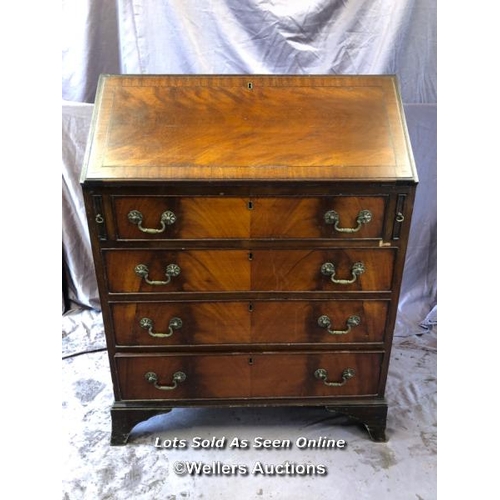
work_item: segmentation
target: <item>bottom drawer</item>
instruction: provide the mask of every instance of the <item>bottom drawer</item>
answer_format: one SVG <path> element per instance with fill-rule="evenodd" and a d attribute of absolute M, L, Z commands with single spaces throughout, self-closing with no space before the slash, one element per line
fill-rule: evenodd
<path fill-rule="evenodd" d="M 215 399 L 278 398 L 305 398 L 339 396 L 363 396 L 376 395 L 378 391 L 383 353 L 363 352 L 335 352 L 309 353 L 300 352 L 296 353 L 271 353 L 172 355 L 157 354 L 145 355 L 124 355 L 118 354 L 115 358 L 122 400 L 192 400 Z"/>

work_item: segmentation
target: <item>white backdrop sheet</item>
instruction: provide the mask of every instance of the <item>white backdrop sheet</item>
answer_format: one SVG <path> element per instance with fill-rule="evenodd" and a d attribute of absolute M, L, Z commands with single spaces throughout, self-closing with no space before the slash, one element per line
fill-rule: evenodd
<path fill-rule="evenodd" d="M 99 73 L 146 73 L 269 74 L 377 74 L 389 73 L 398 75 L 404 103 L 436 103 L 437 91 L 436 62 L 436 0 L 203 0 L 160 0 L 63 0 L 63 98 L 70 101 L 93 102 Z"/>

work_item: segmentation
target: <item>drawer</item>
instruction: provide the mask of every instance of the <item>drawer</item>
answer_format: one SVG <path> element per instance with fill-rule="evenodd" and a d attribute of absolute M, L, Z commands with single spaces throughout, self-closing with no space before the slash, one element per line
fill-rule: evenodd
<path fill-rule="evenodd" d="M 255 238 L 286 238 L 371 239 L 382 238 L 383 225 L 386 200 L 381 196 L 363 197 L 338 196 L 318 198 L 257 198 L 252 201 L 253 206 L 251 223 L 251 235 Z"/>
<path fill-rule="evenodd" d="M 259 197 L 245 198 L 223 197 L 156 197 L 152 196 L 138 197 L 113 197 L 113 203 L 118 239 L 133 240 L 212 239 L 279 238 L 306 238 L 349 239 L 364 238 L 373 239 L 382 237 L 386 197 L 380 196 L 295 197 Z"/>
<path fill-rule="evenodd" d="M 203 250 L 177 251 L 155 250 L 111 250 L 103 252 L 105 262 L 109 291 L 118 293 L 137 292 L 157 293 L 174 292 L 213 291 L 245 291 L 251 289 L 250 267 L 251 263 L 247 252 L 238 250 Z"/>
<path fill-rule="evenodd" d="M 360 249 L 344 248 L 339 249 L 311 250 L 257 250 L 252 253 L 252 290 L 273 291 L 333 291 L 337 292 L 360 291 L 389 291 L 391 287 L 395 253 L 394 249 L 386 248 Z"/>
<path fill-rule="evenodd" d="M 250 233 L 250 211 L 248 207 L 248 200 L 241 198 L 209 197 L 159 197 L 147 196 L 143 197 L 114 197 L 113 201 L 118 239 L 136 240 L 205 239 L 248 238 Z"/>
<path fill-rule="evenodd" d="M 379 343 L 383 342 L 389 302 L 385 301 L 333 301 L 258 301 L 252 302 L 252 342 L 257 343 L 288 343 L 295 344 L 310 343 L 319 344 L 366 343 Z"/>
<path fill-rule="evenodd" d="M 141 303 L 115 303 L 110 305 L 114 328 L 116 344 L 120 346 L 152 346 L 156 345 L 167 346 L 220 344 L 232 343 L 245 344 L 252 342 L 251 335 L 251 316 L 248 302 L 145 302 Z"/>
<path fill-rule="evenodd" d="M 354 343 L 379 343 L 383 342 L 388 305 L 388 301 L 255 301 L 233 302 L 170 302 L 114 303 L 110 305 L 114 328 L 116 344 L 120 346 L 178 346 L 265 343 L 294 344 L 312 343 L 331 344 Z"/>
<path fill-rule="evenodd" d="M 153 399 L 184 400 L 268 398 L 302 398 L 377 395 L 383 354 L 362 352 L 356 353 L 329 353 L 270 353 L 191 355 L 119 355 L 115 357 L 121 396 L 125 400 L 149 400 Z"/>
<path fill-rule="evenodd" d="M 232 250 L 198 250 L 178 251 L 156 250 L 103 250 L 109 291 L 115 293 L 145 293 L 225 291 L 390 291 L 395 254 L 394 248 L 352 249 L 340 248 L 320 250 L 258 250 L 254 251 Z"/>

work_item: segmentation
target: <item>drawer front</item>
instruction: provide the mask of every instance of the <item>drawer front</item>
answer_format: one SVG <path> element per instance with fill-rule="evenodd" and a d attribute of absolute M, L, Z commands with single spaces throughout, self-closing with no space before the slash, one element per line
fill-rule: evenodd
<path fill-rule="evenodd" d="M 257 198 L 252 201 L 251 235 L 255 238 L 308 238 L 344 239 L 382 238 L 385 207 L 385 197 L 361 197 L 337 196 L 321 198 Z"/>
<path fill-rule="evenodd" d="M 160 293 L 164 292 L 248 291 L 389 291 L 391 287 L 395 249 L 369 249 L 287 250 L 260 250 L 252 251 L 230 250 L 204 250 L 176 251 L 154 250 L 111 250 L 103 252 L 104 256 L 109 290 L 118 293 L 137 292 Z"/>
<path fill-rule="evenodd" d="M 143 346 L 175 346 L 221 344 L 231 343 L 242 344 L 247 344 L 251 342 L 251 315 L 248 302 L 175 302 L 165 303 L 142 303 L 128 304 L 116 303 L 111 305 L 111 309 L 114 327 L 116 343 L 120 346 L 130 346 L 134 345 Z"/>
<path fill-rule="evenodd" d="M 333 291 L 338 292 L 361 291 L 387 291 L 391 289 L 395 253 L 393 249 L 356 249 L 346 248 L 308 251 L 304 250 L 257 250 L 252 253 L 252 289 L 266 291 Z"/>
<path fill-rule="evenodd" d="M 377 394 L 383 353 L 289 353 L 285 354 L 267 353 L 244 354 L 119 356 L 115 357 L 122 400 L 141 400 L 160 399 L 177 400 L 271 398 L 302 398 L 348 396 L 365 396 Z"/>
<path fill-rule="evenodd" d="M 362 197 L 346 196 L 307 198 L 291 197 L 270 198 L 191 197 L 113 197 L 118 239 L 130 240 L 212 239 L 279 238 L 319 238 L 334 239 L 381 238 L 382 234 L 386 199 L 382 196 L 366 196 Z"/>
<path fill-rule="evenodd" d="M 143 240 L 198 239 L 211 238 L 215 239 L 238 238 L 248 238 L 250 233 L 250 220 L 251 212 L 248 207 L 248 201 L 242 198 L 208 197 L 147 197 L 114 197 L 114 206 L 118 239 Z M 164 223 L 162 224 L 162 214 L 169 214 L 164 216 Z"/>
<path fill-rule="evenodd" d="M 387 301 L 246 301 L 242 302 L 181 302 L 113 303 L 111 307 L 116 343 L 120 346 L 173 346 L 268 343 L 290 344 L 313 343 L 330 344 L 383 342 L 388 305 Z"/>
<path fill-rule="evenodd" d="M 105 262 L 108 280 L 108 287 L 111 292 L 144 292 L 151 293 L 209 291 L 244 291 L 250 289 L 250 262 L 247 252 L 228 250 L 185 251 L 143 250 L 119 251 L 114 250 L 104 252 Z M 168 274 L 172 266 L 177 266 L 172 273 Z M 138 266 L 141 266 L 142 273 L 138 271 Z"/>
<path fill-rule="evenodd" d="M 288 343 L 299 344 L 304 343 L 327 344 L 383 342 L 388 308 L 388 302 L 380 301 L 276 301 L 268 302 L 254 301 L 252 305 L 252 341 L 258 343 Z"/>

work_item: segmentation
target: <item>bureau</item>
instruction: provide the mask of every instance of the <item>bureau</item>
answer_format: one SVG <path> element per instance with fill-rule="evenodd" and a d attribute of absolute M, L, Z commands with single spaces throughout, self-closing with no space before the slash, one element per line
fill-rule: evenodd
<path fill-rule="evenodd" d="M 115 401 L 111 409 L 111 445 L 125 444 L 133 427 L 143 420 L 178 407 L 227 406 L 318 406 L 344 415 L 364 425 L 373 441 L 384 441 L 388 406 L 384 394 L 417 178 L 396 79 L 392 76 L 125 76 L 101 75 L 81 178 L 100 296 Z"/>

